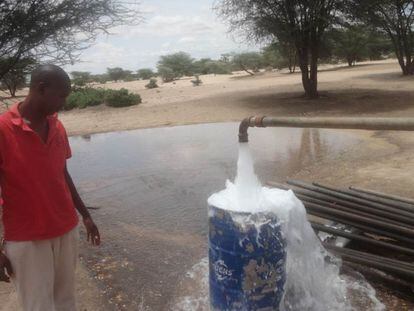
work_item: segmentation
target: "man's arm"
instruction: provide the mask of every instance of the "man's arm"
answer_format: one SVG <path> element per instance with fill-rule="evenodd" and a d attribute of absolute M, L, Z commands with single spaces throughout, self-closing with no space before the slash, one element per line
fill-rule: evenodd
<path fill-rule="evenodd" d="M 87 240 L 90 240 L 93 245 L 100 245 L 100 236 L 99 231 L 97 227 L 93 221 L 91 216 L 88 210 L 80 196 L 66 167 L 65 168 L 65 175 L 66 181 L 70 190 L 75 207 L 78 211 L 81 216 L 82 216 L 85 227 L 87 231 Z"/>

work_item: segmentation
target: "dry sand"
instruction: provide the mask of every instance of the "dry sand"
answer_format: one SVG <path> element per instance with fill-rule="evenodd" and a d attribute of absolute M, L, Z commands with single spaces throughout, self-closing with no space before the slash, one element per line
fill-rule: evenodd
<path fill-rule="evenodd" d="M 414 77 L 402 77 L 397 62 L 393 60 L 379 62 L 363 63 L 353 68 L 345 66 L 322 66 L 322 71 L 319 76 L 320 100 L 308 100 L 304 99 L 300 73 L 290 74 L 283 72 L 262 73 L 252 77 L 243 73 L 237 73 L 233 75 L 215 75 L 200 76 L 204 84 L 198 87 L 192 87 L 191 78 L 184 78 L 173 83 L 161 84 L 158 89 L 147 90 L 144 86 L 149 81 L 138 81 L 118 83 L 108 83 L 102 86 L 108 88 L 126 88 L 141 95 L 143 99 L 142 105 L 121 109 L 102 106 L 64 112 L 60 116 L 70 135 L 82 135 L 94 133 L 154 127 L 213 122 L 238 121 L 247 116 L 254 115 L 286 116 L 301 115 L 315 116 L 319 115 L 348 116 L 358 115 L 393 116 L 405 116 L 414 115 Z M 0 105 L 0 111 L 5 109 L 5 105 Z M 11 103 L 10 99 L 2 101 Z"/>
<path fill-rule="evenodd" d="M 353 68 L 342 66 L 323 66 L 319 76 L 321 96 L 318 100 L 303 99 L 300 73 L 290 74 L 283 72 L 263 73 L 252 77 L 243 73 L 219 76 L 201 76 L 203 86 L 193 87 L 189 78 L 182 79 L 173 83 L 161 84 L 159 89 L 147 90 L 144 86 L 148 81 L 139 81 L 120 83 L 106 83 L 105 88 L 126 88 L 141 95 L 144 101 L 140 106 L 118 109 L 101 106 L 61 113 L 60 117 L 70 135 L 84 135 L 93 133 L 126 130 L 142 128 L 213 122 L 238 121 L 249 115 L 288 116 L 351 116 L 414 117 L 414 77 L 403 77 L 395 60 L 377 62 L 363 63 Z M 328 162 L 314 162 L 306 170 L 299 172 L 293 177 L 311 181 L 316 180 L 338 186 L 356 185 L 367 188 L 371 188 L 401 195 L 412 196 L 412 184 L 414 173 L 414 139 L 412 133 L 360 133 L 366 136 L 368 143 L 351 150 Z M 80 277 L 81 298 L 92 297 L 88 310 L 100 310 L 99 292 L 88 277 L 86 271 L 81 268 Z M 379 295 L 387 301 L 388 310 L 408 310 L 414 307 L 391 295 L 386 291 L 380 291 Z M 10 293 L 10 287 L 0 286 L 0 293 L 3 302 Z M 0 105 L 0 111 L 5 109 L 5 105 Z"/>

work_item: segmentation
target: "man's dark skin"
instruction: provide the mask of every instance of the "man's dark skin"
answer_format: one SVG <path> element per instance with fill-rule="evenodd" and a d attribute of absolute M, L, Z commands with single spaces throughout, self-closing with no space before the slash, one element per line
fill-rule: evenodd
<path fill-rule="evenodd" d="M 34 132 L 38 134 L 43 143 L 47 142 L 49 131 L 49 125 L 47 117 L 56 113 L 62 109 L 71 91 L 71 83 L 67 74 L 61 68 L 51 65 L 49 66 L 42 66 L 42 70 L 34 74 L 31 82 L 29 94 L 23 102 L 18 107 L 20 114 L 27 124 Z M 66 167 L 65 168 L 64 174 L 73 199 L 74 204 L 77 210 L 82 217 L 87 234 L 87 240 L 91 241 L 92 245 L 100 246 L 100 235 L 97 227 L 93 221 L 89 212 L 79 194 Z M 3 252 L 0 252 L 0 281 L 10 282 L 10 277 L 13 273 L 10 261 Z"/>

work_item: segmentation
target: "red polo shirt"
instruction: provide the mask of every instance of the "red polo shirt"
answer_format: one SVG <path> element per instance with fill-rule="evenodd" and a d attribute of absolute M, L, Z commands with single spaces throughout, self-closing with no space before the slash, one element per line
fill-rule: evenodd
<path fill-rule="evenodd" d="M 0 185 L 3 202 L 3 219 L 5 240 L 12 241 L 28 241 L 49 239 L 57 237 L 70 231 L 77 225 L 78 219 L 69 188 L 66 181 L 64 171 L 67 159 L 71 157 L 71 152 L 65 129 L 55 115 L 48 118 L 49 126 L 48 138 L 46 143 L 24 122 L 18 110 L 18 104 L 15 104 L 9 111 L 0 116 Z"/>

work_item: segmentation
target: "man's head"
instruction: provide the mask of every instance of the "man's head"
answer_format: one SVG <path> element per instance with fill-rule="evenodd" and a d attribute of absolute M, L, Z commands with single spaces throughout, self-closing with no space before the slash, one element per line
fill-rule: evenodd
<path fill-rule="evenodd" d="M 54 65 L 41 65 L 34 70 L 31 75 L 30 87 L 30 91 L 29 95 L 36 110 L 43 115 L 47 116 L 55 113 L 62 109 L 65 103 L 66 99 L 69 95 L 71 91 L 71 83 L 68 75 L 61 67 Z"/>

